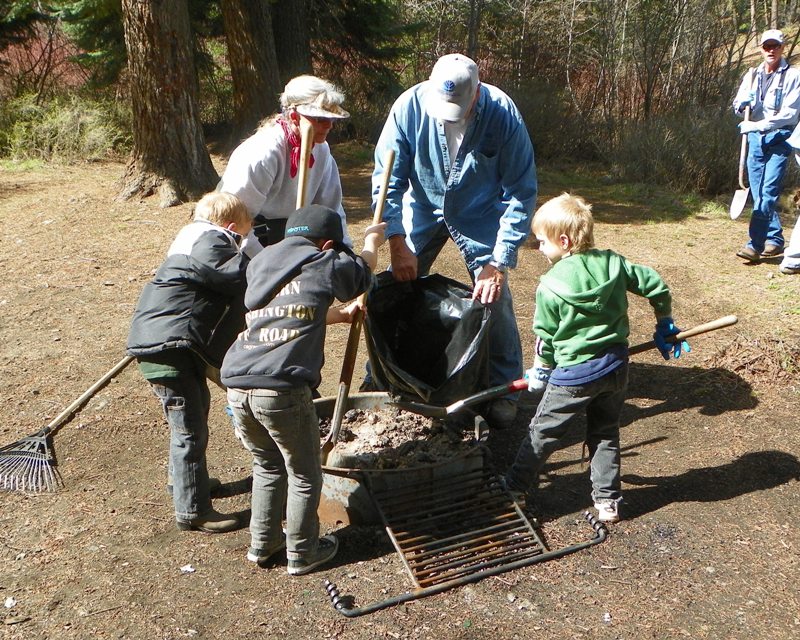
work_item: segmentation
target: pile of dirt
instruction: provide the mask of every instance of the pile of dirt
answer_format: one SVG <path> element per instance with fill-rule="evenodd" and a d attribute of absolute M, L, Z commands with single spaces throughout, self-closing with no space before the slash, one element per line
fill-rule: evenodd
<path fill-rule="evenodd" d="M 346 460 L 349 468 L 372 469 L 393 469 L 408 468 L 440 462 L 466 451 L 474 446 L 474 438 L 448 422 L 429 418 L 397 409 L 386 409 L 376 410 L 352 409 L 345 413 L 335 451 L 340 460 Z M 321 420 L 320 429 L 326 434 L 330 427 L 330 419 Z"/>

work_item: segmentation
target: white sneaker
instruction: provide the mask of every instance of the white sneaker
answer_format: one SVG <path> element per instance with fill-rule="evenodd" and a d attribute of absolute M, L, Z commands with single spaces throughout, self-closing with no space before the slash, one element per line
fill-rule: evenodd
<path fill-rule="evenodd" d="M 620 521 L 619 510 L 619 503 L 622 499 L 600 499 L 595 502 L 594 505 L 598 512 L 598 521 L 606 523 L 614 523 Z"/>

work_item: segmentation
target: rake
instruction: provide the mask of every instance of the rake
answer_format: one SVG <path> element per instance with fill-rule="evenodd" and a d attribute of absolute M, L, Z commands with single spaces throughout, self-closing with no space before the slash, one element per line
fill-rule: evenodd
<path fill-rule="evenodd" d="M 52 437 L 84 403 L 135 359 L 131 356 L 126 356 L 69 405 L 54 419 L 39 431 L 18 441 L 0 448 L 0 489 L 11 491 L 26 491 L 30 492 L 57 491 L 63 482 L 57 468 L 57 463 L 52 443 Z"/>

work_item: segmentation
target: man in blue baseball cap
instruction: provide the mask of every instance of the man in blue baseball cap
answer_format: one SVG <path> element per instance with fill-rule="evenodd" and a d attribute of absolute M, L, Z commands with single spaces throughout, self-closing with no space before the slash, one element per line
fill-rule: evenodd
<path fill-rule="evenodd" d="M 375 167 L 373 175 L 373 207 L 377 202 L 387 149 L 396 153 L 384 211 L 394 279 L 405 282 L 426 275 L 448 239 L 455 240 L 474 284 L 473 298 L 491 306 L 489 385 L 503 384 L 523 376 L 522 350 L 506 272 L 516 266 L 518 251 L 528 237 L 537 191 L 533 146 L 523 119 L 511 98 L 495 86 L 480 82 L 477 63 L 462 54 L 448 54 L 437 60 L 429 79 L 405 91 L 394 103 L 375 150 Z M 485 416 L 493 428 L 509 427 L 516 415 L 516 394 L 494 401 Z"/>

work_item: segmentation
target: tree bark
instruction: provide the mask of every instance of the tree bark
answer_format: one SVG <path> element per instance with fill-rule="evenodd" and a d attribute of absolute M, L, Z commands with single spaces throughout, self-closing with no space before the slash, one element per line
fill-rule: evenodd
<path fill-rule="evenodd" d="M 173 206 L 189 199 L 197 199 L 215 186 L 218 176 L 212 165 L 203 134 L 197 103 L 197 83 L 193 59 L 187 0 L 122 0 L 123 20 L 130 78 L 134 145 L 124 178 L 120 198 L 127 199 L 136 196 L 145 197 L 159 191 L 161 207 Z"/>
<path fill-rule="evenodd" d="M 313 72 L 310 45 L 310 35 L 309 26 L 311 0 L 292 0 L 292 2 L 279 2 L 272 4 L 270 8 L 272 16 L 274 39 L 281 84 L 285 84 L 288 80 L 299 75 Z"/>
<path fill-rule="evenodd" d="M 233 85 L 234 125 L 233 137 L 238 140 L 252 131 L 262 118 L 277 111 L 278 97 L 282 90 L 276 57 L 271 16 L 265 0 L 222 0 L 221 5 Z"/>

